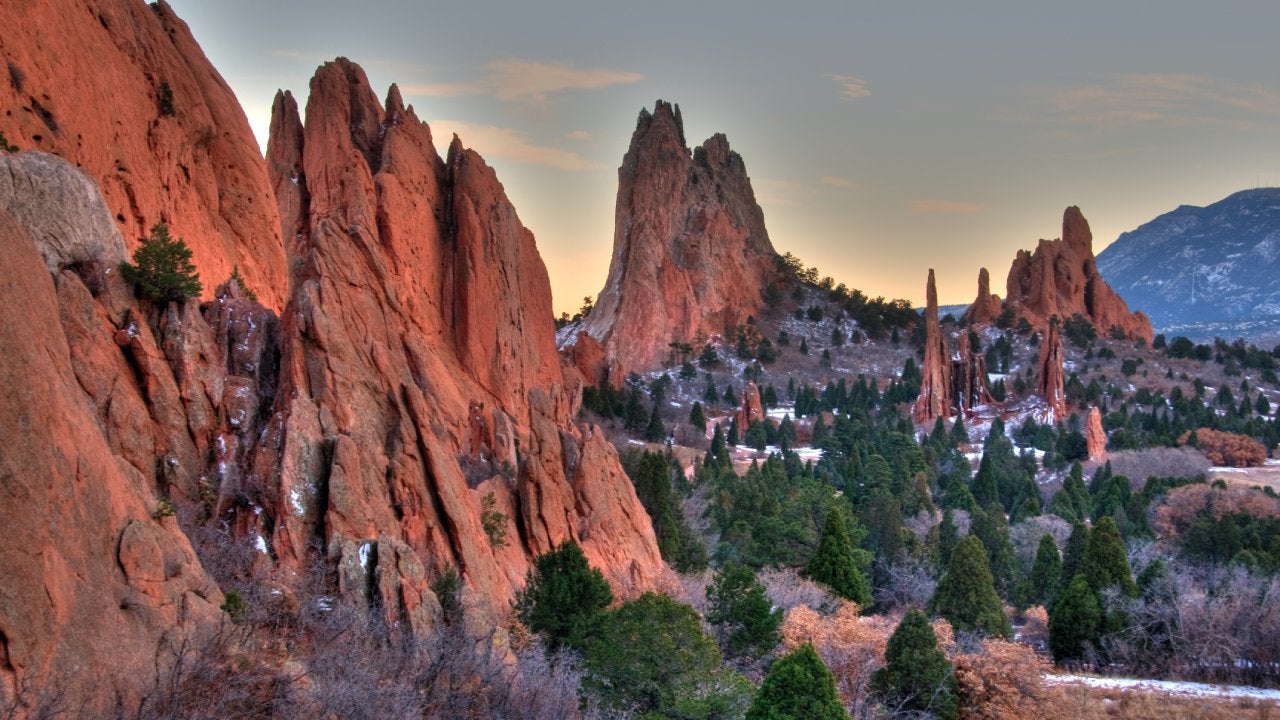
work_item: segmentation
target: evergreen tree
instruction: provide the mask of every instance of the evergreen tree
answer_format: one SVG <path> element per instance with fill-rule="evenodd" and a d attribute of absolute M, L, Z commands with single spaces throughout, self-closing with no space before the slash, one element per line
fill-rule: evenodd
<path fill-rule="evenodd" d="M 833 675 L 811 645 L 805 644 L 780 659 L 770 667 L 746 715 L 746 720 L 849 720 L 836 689 Z"/>
<path fill-rule="evenodd" d="M 948 509 L 943 512 L 943 517 L 939 527 L 939 537 L 938 541 L 940 569 L 944 569 L 949 565 L 955 548 L 959 541 L 958 529 L 955 523 L 953 510 Z"/>
<path fill-rule="evenodd" d="M 951 428 L 950 435 L 952 443 L 956 445 L 965 444 L 969 443 L 968 432 L 964 425 L 962 415 L 957 413 L 956 419 Z"/>
<path fill-rule="evenodd" d="M 1027 583 L 1028 591 L 1023 594 L 1024 606 L 1041 605 L 1047 608 L 1051 607 L 1056 597 L 1060 580 L 1062 563 L 1058 548 L 1052 536 L 1046 532 L 1041 538 Z"/>
<path fill-rule="evenodd" d="M 1083 574 L 1077 574 L 1060 596 L 1054 606 L 1049 623 L 1049 645 L 1055 661 L 1061 663 L 1081 660 L 1085 658 L 1088 648 L 1096 642 L 1101 625 L 1102 615 L 1096 595 L 1089 587 Z"/>
<path fill-rule="evenodd" d="M 590 567 L 580 547 L 572 541 L 567 541 L 535 559 L 534 566 L 527 575 L 525 588 L 517 595 L 515 607 L 520 620 L 532 631 L 542 633 L 551 647 L 556 648 L 565 643 L 578 647 L 590 633 L 600 615 L 613 599 L 611 588 L 600 571 Z"/>
<path fill-rule="evenodd" d="M 1110 517 L 1104 517 L 1098 521 L 1089 533 L 1081 570 L 1090 588 L 1097 594 L 1109 587 L 1118 587 L 1127 597 L 1137 597 L 1137 589 L 1125 553 L 1123 542 L 1114 520 Z"/>
<path fill-rule="evenodd" d="M 985 548 L 977 537 L 969 535 L 958 543 L 951 561 L 930 602 L 930 612 L 945 617 L 958 632 L 974 631 L 993 636 L 1010 637 L 1012 632 L 995 589 L 993 577 L 988 566 Z"/>
<path fill-rule="evenodd" d="M 853 548 L 842 512 L 834 506 L 829 509 L 817 549 L 805 569 L 805 575 L 812 580 L 827 585 L 838 595 L 854 602 L 863 608 L 871 604 L 871 587 L 858 568 Z"/>
<path fill-rule="evenodd" d="M 1061 573 L 1058 584 L 1059 589 L 1065 588 L 1069 584 L 1076 574 L 1082 571 L 1085 552 L 1088 543 L 1089 527 L 1082 522 L 1078 522 L 1072 525 L 1072 531 L 1067 541 L 1062 557 Z"/>
<path fill-rule="evenodd" d="M 980 463 L 979 469 L 973 481 L 972 494 L 976 503 L 982 508 L 986 508 L 993 502 L 999 502 L 1000 498 L 994 463 L 994 456 L 990 453 L 984 453 Z"/>
<path fill-rule="evenodd" d="M 782 610 L 774 610 L 763 585 L 749 567 L 731 562 L 719 570 L 705 592 L 710 605 L 706 617 L 709 623 L 721 626 L 726 633 L 726 652 L 730 657 L 748 653 L 759 655 L 772 649 L 780 640 L 779 628 L 782 620 Z"/>
<path fill-rule="evenodd" d="M 802 337 L 798 350 L 803 355 L 808 355 L 810 351 L 807 343 L 807 339 Z"/>
<path fill-rule="evenodd" d="M 700 432 L 705 433 L 706 427 L 706 420 L 703 408 L 701 402 L 695 401 L 690 413 L 690 424 Z"/>
<path fill-rule="evenodd" d="M 124 279 L 136 285 L 145 297 L 158 302 L 180 301 L 198 296 L 202 290 L 196 269 L 191 260 L 192 252 L 181 238 L 172 238 L 166 223 L 158 223 L 152 227 L 150 236 L 142 238 L 140 247 L 133 254 L 133 264 L 126 262 L 120 266 Z"/>
<path fill-rule="evenodd" d="M 714 429 L 710 449 L 711 455 L 719 462 L 727 463 L 729 458 L 726 441 L 725 437 L 721 430 L 721 426 L 717 423 Z"/>
<path fill-rule="evenodd" d="M 724 667 L 716 643 L 702 631 L 701 620 L 693 608 L 660 594 L 649 592 L 606 613 L 585 645 L 583 691 L 599 699 L 604 709 L 617 715 L 630 709 L 638 716 L 695 718 L 738 717 L 750 701 L 750 684 L 738 674 Z"/>
<path fill-rule="evenodd" d="M 650 413 L 644 432 L 645 438 L 651 442 L 659 442 L 665 439 L 667 434 L 659 412 L 659 403 L 655 402 Z"/>
<path fill-rule="evenodd" d="M 975 513 L 972 519 L 972 531 L 982 542 L 986 550 L 989 568 L 993 577 L 997 592 L 1004 598 L 1011 597 L 1016 571 L 1016 558 L 1009 534 L 1009 527 L 1002 508 L 998 502 L 993 502 L 986 508 L 985 512 Z"/>
<path fill-rule="evenodd" d="M 942 720 L 954 720 L 958 713 L 957 684 L 953 666 L 937 645 L 937 638 L 924 613 L 914 609 L 907 613 L 889 640 L 885 654 L 886 664 L 872 676 L 872 689 L 883 697 L 887 706 L 897 711 L 908 710 L 917 711 Z"/>
<path fill-rule="evenodd" d="M 713 380 L 709 378 L 707 385 L 702 398 L 703 402 L 709 405 L 717 404 L 720 400 L 720 396 Z"/>
<path fill-rule="evenodd" d="M 822 447 L 829 433 L 828 429 L 824 420 L 823 416 L 819 414 L 813 425 L 812 432 L 812 443 L 813 447 Z"/>

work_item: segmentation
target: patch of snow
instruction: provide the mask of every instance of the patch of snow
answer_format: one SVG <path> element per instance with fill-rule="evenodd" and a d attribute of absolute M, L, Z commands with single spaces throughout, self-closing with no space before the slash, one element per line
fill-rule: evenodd
<path fill-rule="evenodd" d="M 369 568 L 369 562 L 372 546 L 372 542 L 366 542 L 361 544 L 358 553 L 359 562 L 362 569 L 367 572 Z"/>
<path fill-rule="evenodd" d="M 1141 690 L 1190 697 L 1246 698 L 1260 700 L 1280 701 L 1280 689 L 1268 689 L 1245 686 L 1229 685 L 1217 685 L 1179 681 L 1168 681 L 1132 678 L 1112 678 L 1077 675 L 1067 675 L 1045 674 L 1042 679 L 1051 684 L 1080 684 L 1097 688 L 1123 690 Z"/>
<path fill-rule="evenodd" d="M 265 555 L 269 554 L 268 548 L 265 539 L 260 534 L 256 534 L 254 544 L 257 551 Z"/>
<path fill-rule="evenodd" d="M 296 515 L 301 518 L 305 516 L 306 512 L 303 495 L 302 488 L 298 486 L 294 486 L 289 493 L 291 507 Z"/>

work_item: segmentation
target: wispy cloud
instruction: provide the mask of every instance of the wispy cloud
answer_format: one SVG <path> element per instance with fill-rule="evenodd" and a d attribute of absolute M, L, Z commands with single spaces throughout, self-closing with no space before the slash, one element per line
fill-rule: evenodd
<path fill-rule="evenodd" d="M 565 135 L 566 139 L 582 142 L 589 141 L 592 139 L 591 133 L 585 130 L 574 130 Z"/>
<path fill-rule="evenodd" d="M 983 208 L 978 204 L 960 201 L 929 199 L 911 201 L 908 206 L 911 212 L 923 214 L 971 214 L 980 212 Z"/>
<path fill-rule="evenodd" d="M 1273 128 L 1280 117 L 1280 87 L 1234 84 L 1207 75 L 1168 73 L 1114 74 L 1094 83 L 1054 88 L 1043 93 L 1043 101 L 1057 120 L 1065 123 L 1107 129 L 1155 126 L 1188 127 L 1223 125 L 1242 129 Z"/>
<path fill-rule="evenodd" d="M 858 184 L 851 180 L 843 177 L 833 176 L 823 176 L 820 180 L 822 184 L 837 188 L 848 189 L 858 188 Z"/>
<path fill-rule="evenodd" d="M 862 79 L 851 75 L 835 74 L 830 74 L 826 76 L 840 85 L 840 92 L 841 96 L 850 99 L 855 99 L 872 95 L 866 81 Z"/>
<path fill-rule="evenodd" d="M 645 78 L 638 73 L 598 68 L 583 68 L 564 63 L 512 58 L 489 62 L 485 67 L 488 73 L 475 81 L 460 83 L 417 84 L 401 87 L 402 92 L 411 95 L 446 97 L 489 93 L 501 101 L 512 102 L 546 103 L 550 94 L 573 90 L 594 90 L 614 85 L 635 83 Z"/>
<path fill-rule="evenodd" d="M 443 144 L 443 139 L 455 134 L 469 147 L 490 158 L 499 158 L 517 163 L 539 165 L 569 171 L 594 170 L 605 166 L 588 159 L 577 153 L 535 144 L 523 133 L 515 129 L 451 120 L 431 120 L 430 125 L 439 145 Z"/>
<path fill-rule="evenodd" d="M 764 178 L 754 178 L 751 182 L 757 200 L 761 205 L 784 206 L 795 206 L 799 198 L 805 195 L 804 188 L 799 184 L 788 180 Z"/>

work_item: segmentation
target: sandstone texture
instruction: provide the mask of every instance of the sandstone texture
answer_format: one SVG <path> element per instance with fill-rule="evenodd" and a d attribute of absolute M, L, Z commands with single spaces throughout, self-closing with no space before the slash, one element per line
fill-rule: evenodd
<path fill-rule="evenodd" d="M 984 355 L 972 351 L 968 332 L 962 332 L 957 339 L 957 351 L 952 363 L 952 382 L 954 397 L 952 404 L 958 412 L 969 414 L 978 406 L 996 403 L 990 392 Z"/>
<path fill-rule="evenodd" d="M 114 224 L 131 252 L 159 221 L 190 246 L 208 299 L 236 266 L 267 307 L 280 311 L 288 292 L 285 259 L 274 200 L 260 151 L 233 93 L 209 63 L 186 26 L 163 0 L 149 5 L 135 0 L 68 0 L 57 2 L 15 2 L 0 4 L 0 54 L 8 73 L 0 85 L 0 131 L 17 148 L 41 150 L 67 159 L 99 183 Z"/>
<path fill-rule="evenodd" d="M 764 421 L 765 415 L 762 404 L 759 388 L 755 382 L 748 382 L 743 392 L 742 402 L 735 416 L 740 435 L 746 433 L 753 423 Z"/>
<path fill-rule="evenodd" d="M 1079 208 L 1073 206 L 1066 209 L 1063 219 L 1062 238 L 1054 240 L 1041 240 L 1034 252 L 1019 250 L 1012 264 L 1007 278 L 1006 307 L 1012 308 L 1017 315 L 1027 319 L 1034 328 L 1044 331 L 1054 315 L 1064 322 L 1077 314 L 1093 323 L 1099 334 L 1108 335 L 1116 328 L 1128 336 L 1143 339 L 1149 343 L 1152 339 L 1152 326 L 1146 315 L 1140 311 L 1131 313 L 1125 303 L 1104 280 L 1097 271 L 1090 228 Z"/>
<path fill-rule="evenodd" d="M 620 383 L 628 372 L 649 370 L 668 354 L 670 342 L 696 343 L 699 338 L 723 336 L 762 309 L 761 291 L 776 278 L 776 256 L 741 156 L 731 150 L 725 136 L 717 133 L 690 154 L 678 107 L 658 100 L 652 113 L 642 109 L 632 141 L 619 170 L 613 254 L 607 281 L 583 327 L 606 348 L 611 382 Z"/>

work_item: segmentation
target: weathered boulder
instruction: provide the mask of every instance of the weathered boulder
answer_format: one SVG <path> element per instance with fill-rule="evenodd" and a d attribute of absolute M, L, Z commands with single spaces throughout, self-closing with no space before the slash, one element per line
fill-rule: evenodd
<path fill-rule="evenodd" d="M 607 281 L 583 327 L 604 345 L 615 384 L 628 372 L 648 370 L 666 356 L 671 342 L 693 343 L 699 337 L 723 336 L 762 309 L 762 290 L 776 279 L 777 260 L 741 156 L 731 150 L 725 135 L 715 134 L 690 154 L 679 108 L 658 100 L 652 113 L 642 110 L 628 150 L 619 169 L 619 185 L 615 216 L 614 248 Z"/>
<path fill-rule="evenodd" d="M 940 326 L 934 270 L 930 268 L 926 288 L 926 307 L 923 318 L 925 326 L 924 359 L 921 369 L 922 378 L 920 394 L 912 407 L 913 418 L 918 423 L 931 423 L 937 417 L 950 417 L 952 412 L 953 396 L 951 372 L 952 366 L 951 354 Z"/>
<path fill-rule="evenodd" d="M 129 0 L 70 0 L 55 2 L 0 4 L 0 57 L 7 69 L 7 81 L 0 83 L 0 132 L 20 149 L 37 149 L 64 157 L 98 182 L 114 223 L 131 252 L 156 223 L 163 221 L 190 246 L 207 298 L 236 266 L 269 308 L 280 310 L 288 291 L 285 260 L 274 199 L 259 149 L 236 97 L 203 54 L 186 25 L 163 0 L 150 4 Z"/>
<path fill-rule="evenodd" d="M 1131 313 L 1122 299 L 1114 292 L 1097 271 L 1090 228 L 1078 207 L 1071 206 L 1064 212 L 1062 238 L 1055 240 L 1041 240 L 1034 252 L 1019 250 L 1011 266 L 1007 280 L 1006 305 L 1037 329 L 1044 330 L 1055 315 L 1063 322 L 1078 314 L 1091 321 L 1100 334 L 1110 334 L 1115 329 L 1130 337 L 1142 338 L 1149 343 L 1152 339 L 1152 327 L 1149 319 L 1140 311 Z"/>
<path fill-rule="evenodd" d="M 115 268 L 127 259 L 123 239 L 111 220 L 98 185 L 82 171 L 61 158 L 38 151 L 26 151 L 10 155 L 0 155 L 0 207 L 25 228 L 43 256 L 47 270 L 52 274 L 67 266 L 79 263 L 98 264 L 105 268 Z"/>
<path fill-rule="evenodd" d="M 739 433 L 744 433 L 756 422 L 762 422 L 765 418 L 759 388 L 755 382 L 748 382 L 743 392 L 741 404 L 735 416 Z"/>

